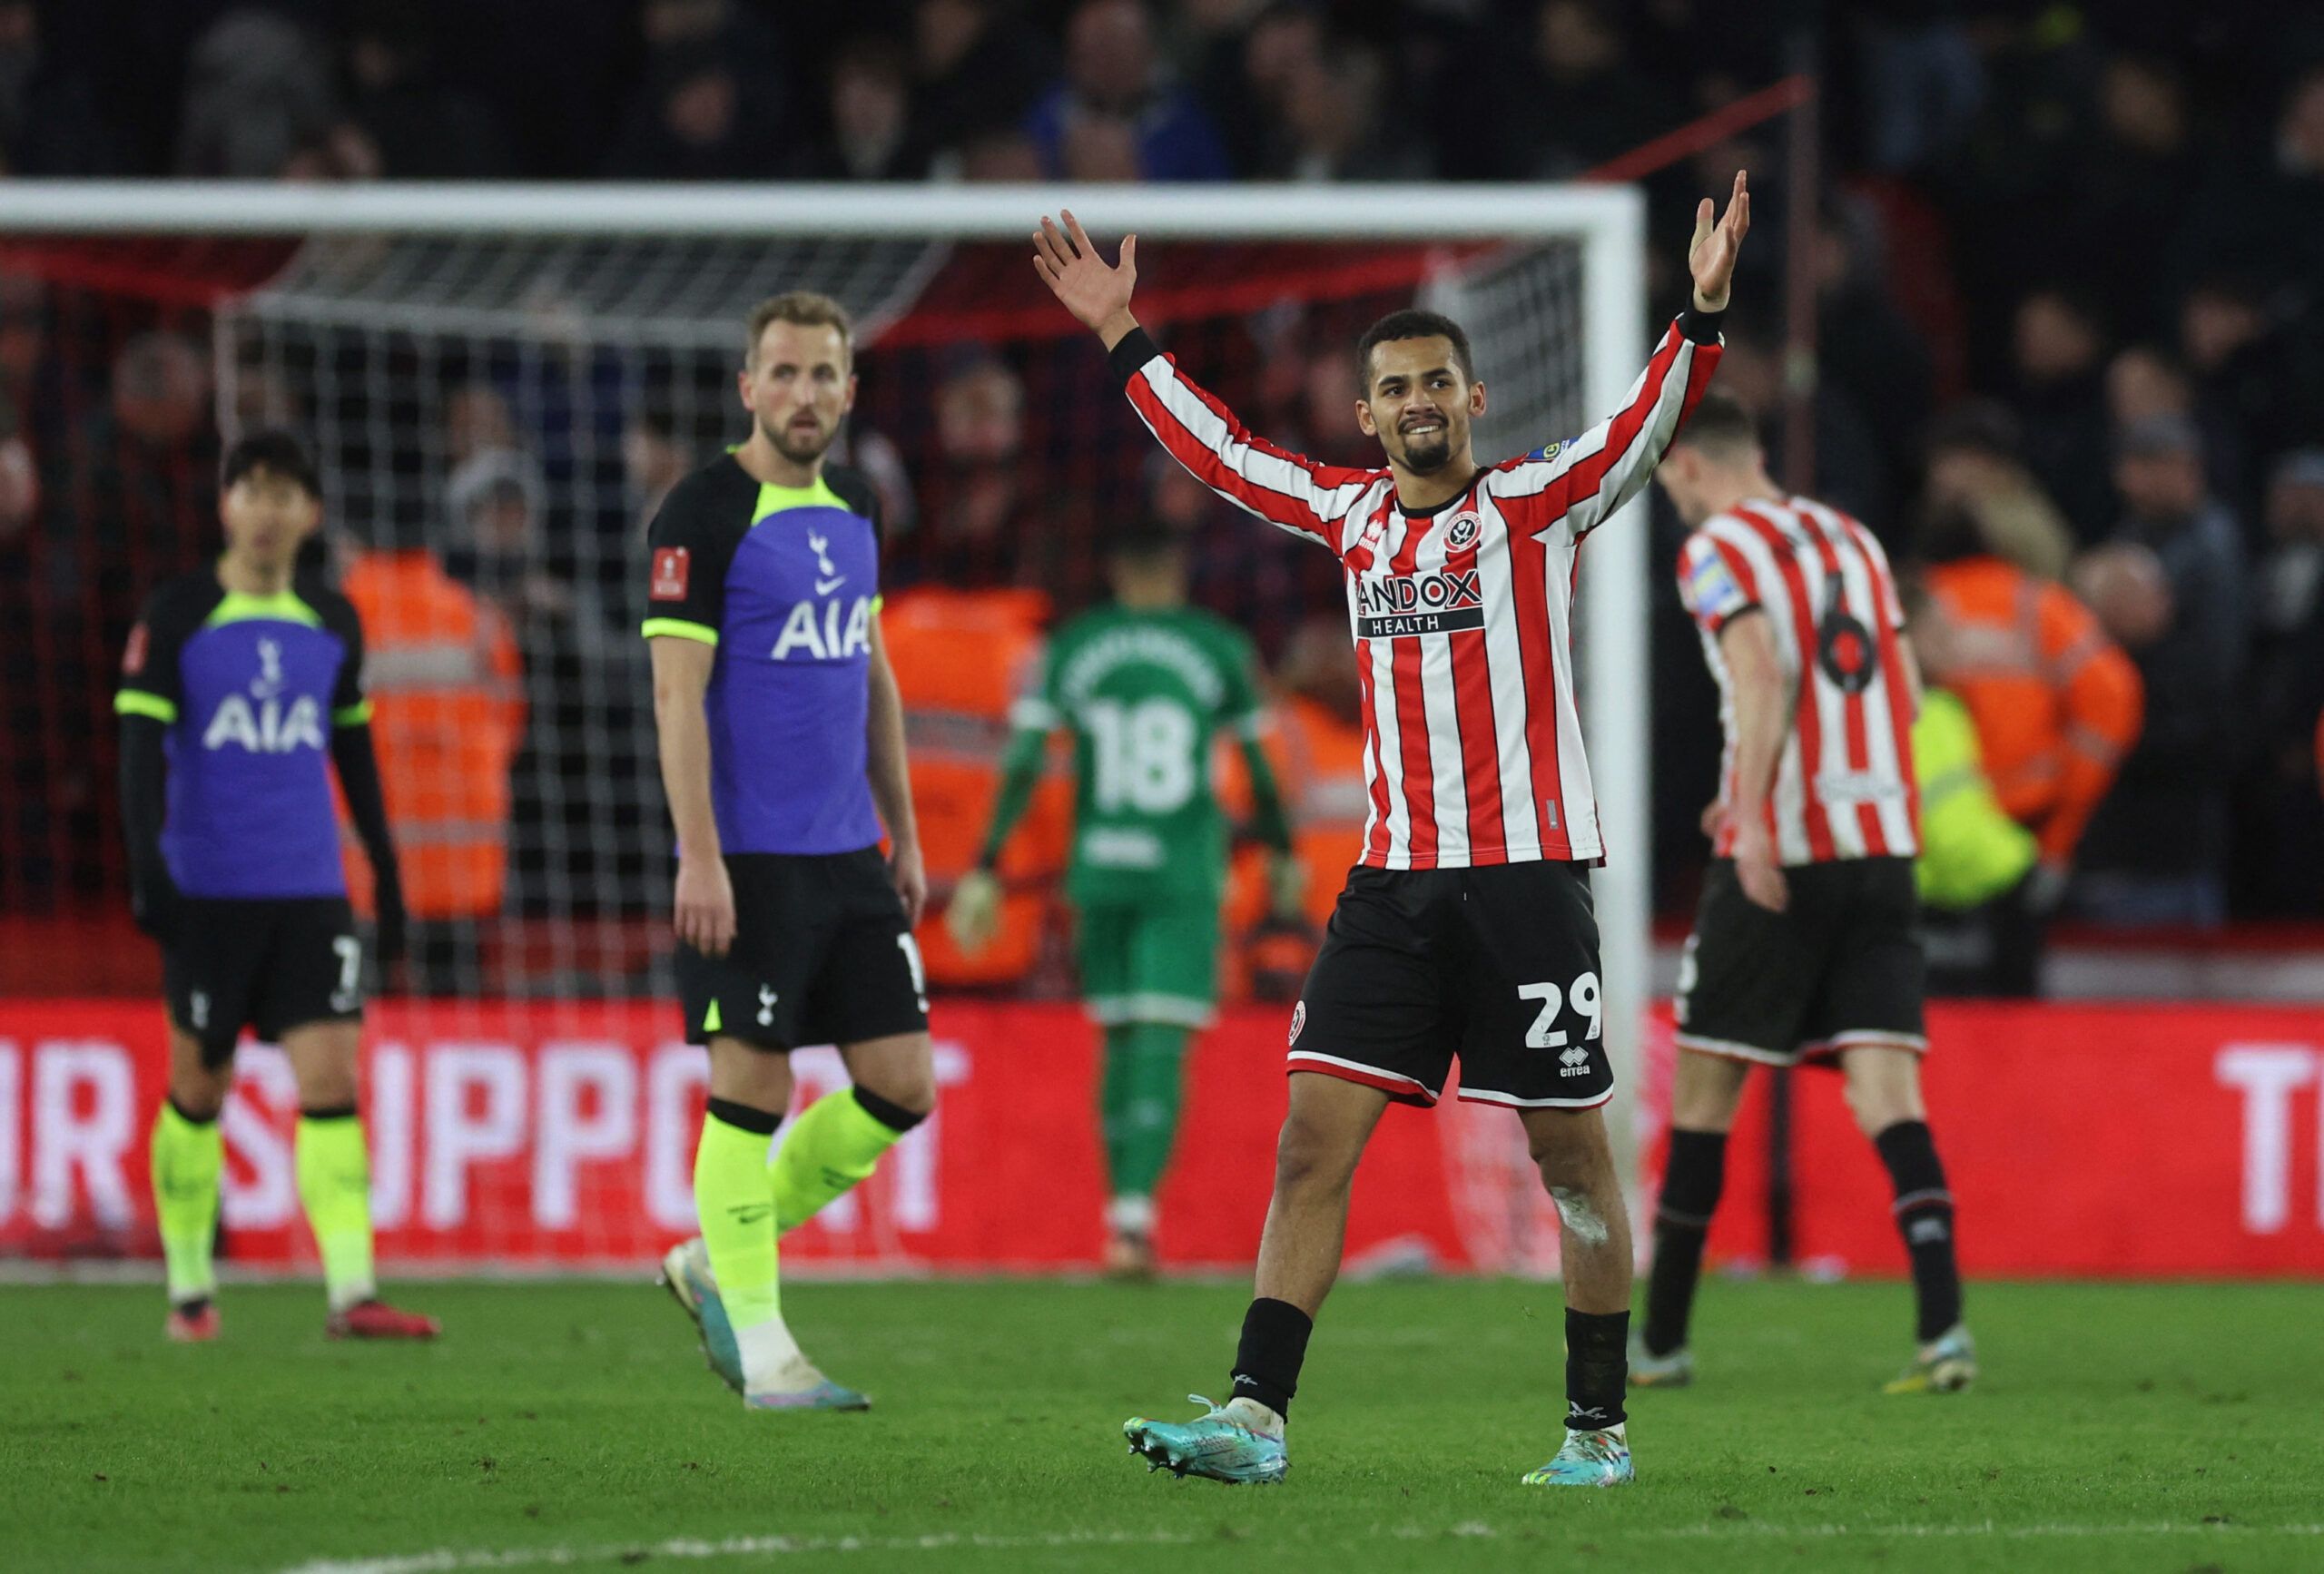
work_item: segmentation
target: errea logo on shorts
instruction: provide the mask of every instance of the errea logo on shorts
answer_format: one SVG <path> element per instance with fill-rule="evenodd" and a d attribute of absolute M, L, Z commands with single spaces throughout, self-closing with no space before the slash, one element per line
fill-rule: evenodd
<path fill-rule="evenodd" d="M 1562 1078 L 1586 1075 L 1589 1067 L 1590 1052 L 1584 1048 L 1578 1045 L 1564 1049 L 1559 1057 L 1561 1067 L 1560 1074 Z"/>
<path fill-rule="evenodd" d="M 1290 1020 L 1287 1042 L 1292 1046 L 1295 1046 L 1303 1031 L 1306 1018 L 1304 998 L 1296 1003 Z"/>

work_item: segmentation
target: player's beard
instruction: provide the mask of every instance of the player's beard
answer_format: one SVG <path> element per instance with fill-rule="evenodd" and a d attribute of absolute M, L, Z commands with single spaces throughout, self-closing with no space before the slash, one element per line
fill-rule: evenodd
<path fill-rule="evenodd" d="M 788 423 L 779 428 L 762 422 L 761 428 L 773 447 L 788 461 L 801 465 L 812 465 L 822 458 L 836 438 L 836 426 L 830 428 L 817 428 L 812 438 L 803 440 Z"/>
<path fill-rule="evenodd" d="M 1415 439 L 1407 435 L 1403 443 L 1403 465 L 1408 470 L 1418 475 L 1429 475 L 1440 470 L 1451 462 L 1453 452 L 1453 434 L 1449 421 L 1438 433 Z"/>

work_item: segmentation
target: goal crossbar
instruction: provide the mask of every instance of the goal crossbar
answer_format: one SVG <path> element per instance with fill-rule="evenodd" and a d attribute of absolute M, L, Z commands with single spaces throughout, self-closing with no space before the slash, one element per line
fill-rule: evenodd
<path fill-rule="evenodd" d="M 1603 231 L 1633 240 L 1643 231 L 1643 201 L 1636 188 L 1611 185 L 1285 187 L 977 185 L 900 188 L 830 184 L 602 184 L 379 182 L 333 187 L 240 182 L 31 180 L 12 181 L 0 208 L 0 233 L 273 235 L 352 233 L 551 235 L 612 233 L 740 237 L 806 235 L 881 239 L 1004 241 L 1027 236 L 1039 214 L 1069 204 L 1085 221 L 1160 239 L 1214 241 L 1576 238 Z"/>
<path fill-rule="evenodd" d="M 1411 185 L 1209 187 L 989 185 L 900 188 L 828 185 L 435 184 L 391 182 L 338 187 L 172 181 L 10 181 L 0 206 L 0 238 L 404 236 L 521 239 L 610 237 L 862 240 L 952 242 L 1026 241 L 1040 215 L 1068 206 L 1101 240 L 1133 231 L 1147 239 L 1187 241 L 1571 242 L 1581 253 L 1581 394 L 1592 417 L 1615 409 L 1642 365 L 1649 338 L 1644 275 L 1645 200 L 1634 185 L 1590 184 L 1460 187 Z M 1633 517 L 1596 533 L 1582 598 L 1582 715 L 1613 858 L 1596 880 L 1610 1019 L 1642 1029 L 1649 957 L 1649 546 L 1643 519 Z M 1627 1060 L 1637 1040 L 1609 1045 Z M 1627 1145 L 1629 1121 L 1616 1121 L 1617 1140 Z M 1638 1078 L 1620 1078 L 1626 1102 Z"/>

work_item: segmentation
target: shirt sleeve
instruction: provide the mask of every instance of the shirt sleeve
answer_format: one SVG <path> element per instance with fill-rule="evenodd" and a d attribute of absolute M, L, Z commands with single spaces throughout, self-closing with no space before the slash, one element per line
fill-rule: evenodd
<path fill-rule="evenodd" d="M 351 601 L 343 595 L 332 594 L 324 604 L 325 625 L 342 639 L 344 648 L 333 691 L 331 717 L 334 727 L 350 728 L 368 724 L 372 718 L 372 706 L 364 685 L 363 674 L 366 659 L 364 634 L 359 615 Z"/>
<path fill-rule="evenodd" d="M 113 707 L 117 715 L 143 715 L 169 725 L 176 721 L 183 696 L 180 666 L 180 652 L 191 631 L 175 598 L 166 589 L 150 597 L 124 647 Z"/>
<path fill-rule="evenodd" d="M 1230 503 L 1294 535 L 1341 550 L 1346 518 L 1378 479 L 1377 472 L 1322 465 L 1254 437 L 1218 398 L 1192 381 L 1141 328 L 1124 337 L 1109 353 L 1109 362 L 1136 411 L 1167 452 L 1194 477 Z"/>
<path fill-rule="evenodd" d="M 734 546 L 723 538 L 702 487 L 690 482 L 675 488 L 652 522 L 647 536 L 649 560 L 647 614 L 640 630 L 644 636 L 684 638 L 716 646 L 723 623 L 724 579 Z"/>
<path fill-rule="evenodd" d="M 1718 326 L 1722 314 L 1689 311 L 1671 322 L 1619 409 L 1577 438 L 1551 444 L 1490 471 L 1487 486 L 1496 498 L 1526 499 L 1533 517 L 1561 521 L 1578 540 L 1643 489 L 1666 450 L 1707 388 L 1723 349 Z"/>
<path fill-rule="evenodd" d="M 1715 638 L 1728 622 L 1760 605 L 1748 565 L 1707 533 L 1698 532 L 1689 537 L 1680 554 L 1678 579 L 1680 599 L 1698 626 Z"/>

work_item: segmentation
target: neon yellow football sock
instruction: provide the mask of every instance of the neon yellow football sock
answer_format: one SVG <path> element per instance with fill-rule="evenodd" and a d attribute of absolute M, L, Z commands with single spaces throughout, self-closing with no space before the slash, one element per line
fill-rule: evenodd
<path fill-rule="evenodd" d="M 298 1190 L 322 1261 L 330 1307 L 335 1313 L 375 1296 L 372 1225 L 368 1195 L 369 1180 L 366 1139 L 359 1117 L 351 1111 L 301 1116 L 296 1127 L 295 1163 Z"/>
<path fill-rule="evenodd" d="M 730 1323 L 737 1332 L 776 1320 L 780 1313 L 775 1209 L 767 1152 L 777 1116 L 721 1099 L 713 1099 L 704 1120 L 694 1174 L 697 1212 L 716 1285 Z"/>
<path fill-rule="evenodd" d="M 211 1296 L 215 1287 L 213 1252 L 223 1162 L 222 1139 L 217 1120 L 192 1121 L 166 1099 L 155 1119 L 151 1140 L 151 1176 L 164 1259 L 168 1297 L 173 1305 Z"/>
<path fill-rule="evenodd" d="M 778 1229 L 787 1233 L 873 1173 L 879 1158 L 917 1123 L 917 1117 L 851 1087 L 825 1095 L 795 1119 L 771 1162 Z"/>

